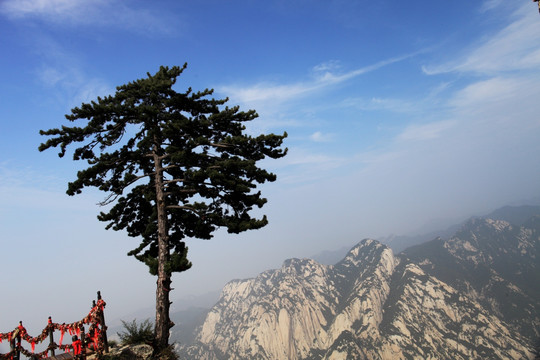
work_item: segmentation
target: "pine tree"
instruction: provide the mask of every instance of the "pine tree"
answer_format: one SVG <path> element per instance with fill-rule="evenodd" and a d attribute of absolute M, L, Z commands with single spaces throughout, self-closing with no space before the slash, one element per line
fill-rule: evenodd
<path fill-rule="evenodd" d="M 248 230 L 261 228 L 267 224 L 267 217 L 255 218 L 250 213 L 254 207 L 261 208 L 267 201 L 257 189 L 257 184 L 275 181 L 276 175 L 257 166 L 257 162 L 266 158 L 282 158 L 288 151 L 280 147 L 287 134 L 279 135 L 270 134 L 253 137 L 245 134 L 245 123 L 258 117 L 254 110 L 243 112 L 237 107 L 223 107 L 227 101 L 210 98 L 213 90 L 176 92 L 172 87 L 186 67 L 186 63 L 183 67 L 161 67 L 157 73 L 118 87 L 115 94 L 75 107 L 66 117 L 70 122 L 85 121 L 85 125 L 46 130 L 39 134 L 52 137 L 38 147 L 40 151 L 59 146 L 59 156 L 64 157 L 68 146 L 77 143 L 73 153 L 73 160 L 87 162 L 88 168 L 77 172 L 77 179 L 68 184 L 67 195 L 80 194 L 84 187 L 95 187 L 109 194 L 101 205 L 112 204 L 110 210 L 99 214 L 98 219 L 107 223 L 106 229 L 125 230 L 129 236 L 141 239 L 141 243 L 127 254 L 145 263 L 152 274 L 157 276 L 154 346 L 158 352 L 168 347 L 169 330 L 173 325 L 169 317 L 171 273 L 185 271 L 191 268 L 185 238 L 211 239 L 216 228 L 224 227 L 230 233 L 238 233 Z"/>

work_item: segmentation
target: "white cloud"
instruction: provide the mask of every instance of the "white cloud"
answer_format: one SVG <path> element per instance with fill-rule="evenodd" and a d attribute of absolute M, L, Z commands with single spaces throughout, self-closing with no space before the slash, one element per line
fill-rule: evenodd
<path fill-rule="evenodd" d="M 442 135 L 443 132 L 451 128 L 456 125 L 456 121 L 452 120 L 446 120 L 442 121 L 435 122 L 419 125 L 411 125 L 406 128 L 397 138 L 400 140 L 411 141 L 426 140 L 430 140 L 438 138 Z"/>
<path fill-rule="evenodd" d="M 34 38 L 35 44 L 34 51 L 42 56 L 37 58 L 41 60 L 41 64 L 34 70 L 35 77 L 46 89 L 45 96 L 52 99 L 63 107 L 70 108 L 74 106 L 78 106 L 83 102 L 88 102 L 97 98 L 97 96 L 104 96 L 115 93 L 115 88 L 107 81 L 97 76 L 88 73 L 87 67 L 85 61 L 71 53 L 60 43 L 46 34 L 40 34 Z"/>
<path fill-rule="evenodd" d="M 272 166 L 278 168 L 279 180 L 280 184 L 302 184 L 315 182 L 328 177 L 346 164 L 350 162 L 351 159 L 325 154 L 316 150 L 296 147 L 290 149 L 288 155 Z"/>
<path fill-rule="evenodd" d="M 312 141 L 317 142 L 328 142 L 333 140 L 334 136 L 333 134 L 323 133 L 321 131 L 317 131 L 311 135 L 310 138 Z"/>
<path fill-rule="evenodd" d="M 461 120 L 465 123 L 475 126 L 482 131 L 484 137 L 496 138 L 503 143 L 518 138 L 528 136 L 537 132 L 540 127 L 540 106 L 537 95 L 540 91 L 540 74 L 528 74 L 528 76 L 498 77 L 473 83 L 457 92 L 448 102 L 452 107 L 452 116 Z"/>
<path fill-rule="evenodd" d="M 488 0 L 484 1 L 480 8 L 480 12 L 482 12 L 483 13 L 493 9 L 499 6 L 503 3 L 503 0 Z"/>
<path fill-rule="evenodd" d="M 84 0 L 5 0 L 1 6 L 2 12 L 14 17 L 22 17 L 31 15 L 50 16 L 54 15 L 63 17 L 66 16 L 73 16 L 75 12 L 79 12 L 81 7 L 85 6 L 89 2 Z"/>
<path fill-rule="evenodd" d="M 524 79 L 512 78 L 496 77 L 476 82 L 469 85 L 457 92 L 454 97 L 450 100 L 450 104 L 457 108 L 487 106 L 491 103 L 499 103 L 515 96 L 520 93 L 523 88 Z"/>
<path fill-rule="evenodd" d="M 55 86 L 60 83 L 66 81 L 66 73 L 62 71 L 60 71 L 60 69 L 50 67 L 46 67 L 39 72 L 39 78 L 45 86 L 51 87 Z"/>
<path fill-rule="evenodd" d="M 340 106 L 347 107 L 351 107 L 366 111 L 389 111 L 399 113 L 407 113 L 411 112 L 418 111 L 420 107 L 417 102 L 413 102 L 401 99 L 395 98 L 388 98 L 374 97 L 370 99 L 358 98 L 349 98 L 340 103 Z"/>
<path fill-rule="evenodd" d="M 230 94 L 229 96 L 233 101 L 237 101 L 244 103 L 260 102 L 269 100 L 276 101 L 282 101 L 293 98 L 314 90 L 319 87 L 317 83 L 305 84 L 299 84 L 279 85 L 267 83 L 261 83 L 248 87 L 232 86 L 223 86 L 219 88 L 219 91 L 223 93 Z"/>
<path fill-rule="evenodd" d="M 336 73 L 337 66 L 335 61 L 318 65 L 314 67 L 315 73 L 315 77 L 310 81 L 287 84 L 277 84 L 265 82 L 249 86 L 229 85 L 218 87 L 218 91 L 229 95 L 232 100 L 242 103 L 267 102 L 267 101 L 278 102 L 289 101 L 306 95 L 314 91 L 320 90 L 336 84 L 338 84 L 367 73 L 374 71 L 391 64 L 402 61 L 415 55 L 415 53 L 380 61 L 374 64 L 344 73 Z"/>
<path fill-rule="evenodd" d="M 99 9 L 106 5 L 106 0 L 6 0 L 1 5 L 0 10 L 7 15 L 14 18 L 34 17 L 56 22 L 69 20 L 74 21 L 78 18 L 78 22 L 87 21 L 90 17 L 94 16 Z M 84 14 L 87 16 L 82 16 Z"/>
<path fill-rule="evenodd" d="M 540 23 L 537 12 L 531 10 L 530 3 L 522 6 L 512 14 L 513 21 L 502 29 L 479 43 L 462 58 L 440 65 L 422 67 L 425 74 L 432 75 L 450 72 L 470 72 L 488 74 L 521 70 L 537 69 L 540 65 L 540 38 L 536 35 L 540 33 Z"/>
<path fill-rule="evenodd" d="M 0 6 L 0 12 L 13 19 L 33 18 L 61 26 L 93 25 L 112 26 L 146 34 L 159 33 L 169 34 L 175 26 L 172 26 L 173 20 L 168 14 L 156 12 L 147 8 L 136 8 L 128 6 L 125 2 L 119 2 L 107 0 L 5 0 Z"/>
<path fill-rule="evenodd" d="M 341 68 L 341 63 L 337 60 L 331 60 L 317 65 L 313 67 L 313 71 L 316 73 L 321 72 L 331 71 L 335 71 Z"/>
<path fill-rule="evenodd" d="M 114 87 L 110 86 L 106 81 L 98 78 L 93 78 L 83 72 L 76 63 L 66 59 L 59 58 L 54 61 L 54 65 L 43 67 L 38 73 L 38 78 L 43 82 L 44 86 L 54 90 L 50 95 L 56 95 L 62 99 L 61 101 L 68 107 L 78 106 L 82 103 L 94 100 L 99 96 L 103 97 L 110 94 L 114 94 Z"/>
<path fill-rule="evenodd" d="M 297 149 L 295 153 L 291 152 L 286 159 L 282 161 L 286 166 L 312 165 L 314 164 L 318 166 L 316 167 L 333 168 L 338 166 L 343 163 L 343 159 L 321 154 L 311 153 Z"/>

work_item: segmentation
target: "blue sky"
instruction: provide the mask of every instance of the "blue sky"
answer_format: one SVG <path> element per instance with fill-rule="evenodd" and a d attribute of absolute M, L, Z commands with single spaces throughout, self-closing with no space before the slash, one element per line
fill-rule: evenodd
<path fill-rule="evenodd" d="M 310 256 L 321 251 L 354 244 L 362 238 L 411 233 L 434 220 L 460 220 L 466 216 L 486 213 L 499 206 L 539 201 L 540 109 L 540 15 L 532 1 L 432 2 L 315 0 L 216 1 L 4 0 L 0 3 L 0 152 L 0 227 L 2 276 L 0 306 L 0 331 L 8 331 L 20 320 L 40 328 L 49 314 L 63 323 L 77 320 L 86 312 L 96 290 L 102 290 L 113 318 L 153 304 L 155 281 L 141 264 L 125 254 L 138 244 L 123 233 L 108 232 L 96 218 L 104 194 L 90 190 L 75 198 L 65 195 L 66 186 L 81 165 L 56 156 L 54 149 L 40 154 L 36 147 L 45 140 L 37 131 L 67 124 L 64 117 L 74 106 L 114 92 L 115 87 L 157 71 L 160 65 L 189 65 L 177 84 L 178 92 L 190 87 L 198 90 L 213 88 L 217 98 L 229 97 L 229 104 L 257 110 L 261 117 L 247 127 L 251 134 L 288 131 L 288 157 L 261 164 L 278 174 L 278 180 L 261 188 L 270 201 L 264 209 L 271 223 L 264 229 L 232 237 L 219 231 L 212 241 L 188 240 L 194 268 L 173 278 L 174 298 L 221 288 L 228 280 L 253 276 L 263 270 L 278 267 L 285 258 Z"/>

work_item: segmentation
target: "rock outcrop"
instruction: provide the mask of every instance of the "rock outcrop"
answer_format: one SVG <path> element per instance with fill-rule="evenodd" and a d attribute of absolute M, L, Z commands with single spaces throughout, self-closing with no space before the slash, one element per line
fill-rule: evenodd
<path fill-rule="evenodd" d="M 440 239 L 414 248 L 400 256 L 394 256 L 390 248 L 374 240 L 366 239 L 353 248 L 344 259 L 335 265 L 323 265 L 309 259 L 289 259 L 280 269 L 267 271 L 252 279 L 232 281 L 226 285 L 217 304 L 210 310 L 193 343 L 180 348 L 181 356 L 192 359 L 408 359 L 534 359 L 535 334 L 539 331 L 538 314 L 540 307 L 535 287 L 525 290 L 526 278 L 538 276 L 540 221 L 534 220 L 523 227 L 513 227 L 505 222 L 479 219 L 468 223 L 451 239 L 444 241 Z M 513 301 L 500 299 L 500 289 L 505 289 Z M 519 305 L 522 309 L 507 315 L 508 309 Z"/>
<path fill-rule="evenodd" d="M 151 360 L 153 352 L 153 348 L 149 345 L 143 344 L 139 344 L 137 345 L 126 345 L 118 347 L 112 348 L 109 353 L 104 357 L 107 359 L 130 360 Z"/>

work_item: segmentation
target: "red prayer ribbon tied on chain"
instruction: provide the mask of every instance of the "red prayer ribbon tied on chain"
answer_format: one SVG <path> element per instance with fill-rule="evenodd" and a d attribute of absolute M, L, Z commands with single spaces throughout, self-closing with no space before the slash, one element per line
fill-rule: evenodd
<path fill-rule="evenodd" d="M 5 333 L 0 333 L 0 344 L 6 338 L 10 343 L 16 339 L 23 340 L 31 344 L 32 355 L 19 344 L 21 351 L 28 357 L 32 357 L 38 359 L 43 359 L 48 357 L 48 349 L 40 353 L 35 354 L 35 345 L 41 343 L 46 337 L 49 331 L 60 330 L 61 333 L 59 347 L 69 353 L 72 348 L 77 356 L 84 350 L 80 335 L 84 330 L 84 324 L 90 324 L 90 329 L 93 328 L 92 335 L 89 339 L 95 349 L 99 348 L 101 338 L 100 335 L 104 329 L 100 329 L 100 318 L 106 304 L 103 300 L 98 300 L 97 304 L 95 305 L 87 316 L 80 321 L 70 324 L 59 324 L 53 323 L 51 317 L 49 317 L 47 326 L 41 335 L 34 337 L 30 336 L 21 322 L 15 330 Z M 63 337 L 67 331 L 72 336 L 76 334 L 79 338 L 70 345 L 62 345 Z M 9 354 L 0 354 L 0 360 L 4 359 L 14 360 L 12 356 L 10 359 Z"/>
<path fill-rule="evenodd" d="M 78 355 L 81 354 L 81 348 L 82 348 L 81 344 L 81 340 L 77 340 L 72 343 L 74 352 L 74 355 Z"/>
<path fill-rule="evenodd" d="M 95 348 L 96 349 L 98 348 L 99 342 L 99 329 L 96 328 L 95 331 L 93 340 Z"/>

